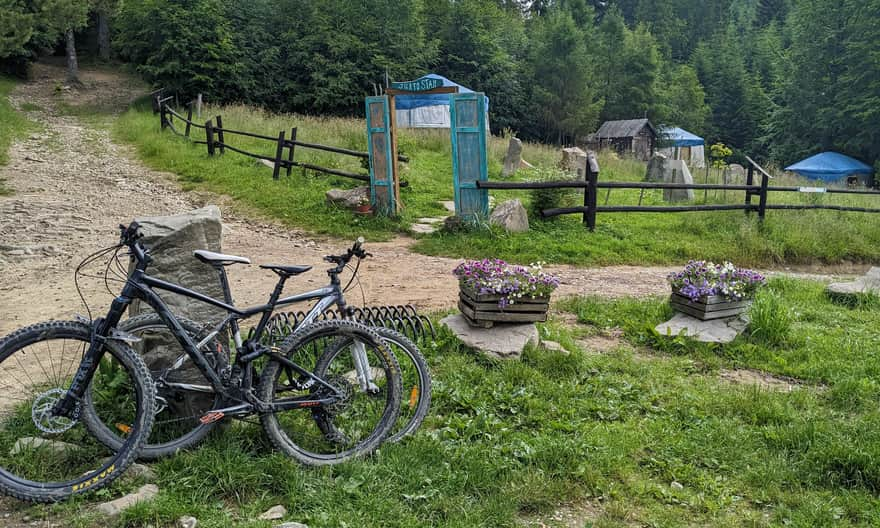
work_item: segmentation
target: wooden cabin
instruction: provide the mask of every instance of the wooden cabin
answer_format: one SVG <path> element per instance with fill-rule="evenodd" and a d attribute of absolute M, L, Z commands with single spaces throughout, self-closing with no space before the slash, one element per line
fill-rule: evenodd
<path fill-rule="evenodd" d="M 640 119 L 608 121 L 604 122 L 596 133 L 590 137 L 597 149 L 612 148 L 622 155 L 628 155 L 641 160 L 649 160 L 654 152 L 658 136 L 656 130 L 647 118 Z"/>

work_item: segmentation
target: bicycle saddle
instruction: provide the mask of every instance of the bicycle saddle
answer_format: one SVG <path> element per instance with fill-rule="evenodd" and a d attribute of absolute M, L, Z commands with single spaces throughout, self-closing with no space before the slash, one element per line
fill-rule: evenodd
<path fill-rule="evenodd" d="M 204 250 L 196 250 L 193 253 L 196 258 L 203 262 L 213 265 L 225 266 L 237 263 L 251 264 L 251 262 L 249 258 L 239 256 L 216 253 Z"/>
<path fill-rule="evenodd" d="M 281 265 L 265 264 L 267 265 L 260 265 L 260 268 L 271 270 L 277 274 L 285 277 L 294 276 L 308 271 L 312 269 L 312 266 L 306 265 L 293 265 L 289 266 Z"/>

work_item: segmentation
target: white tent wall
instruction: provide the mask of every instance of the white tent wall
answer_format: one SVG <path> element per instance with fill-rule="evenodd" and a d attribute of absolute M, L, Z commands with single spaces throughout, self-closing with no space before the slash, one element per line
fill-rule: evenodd
<path fill-rule="evenodd" d="M 669 147 L 657 149 L 657 151 L 665 156 L 669 159 L 684 159 L 690 167 L 697 168 L 705 168 L 705 150 L 703 145 L 687 147 Z M 690 149 L 689 157 L 683 154 L 686 149 Z"/>

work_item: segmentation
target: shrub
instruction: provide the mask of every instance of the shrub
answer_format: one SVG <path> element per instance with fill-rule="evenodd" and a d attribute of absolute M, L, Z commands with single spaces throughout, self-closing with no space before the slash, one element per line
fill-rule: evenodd
<path fill-rule="evenodd" d="M 536 189 L 531 191 L 530 214 L 530 218 L 545 220 L 553 220 L 557 217 L 545 218 L 541 216 L 541 210 L 556 208 L 563 206 L 567 198 L 573 194 L 571 189 Z M 531 181 L 539 182 L 572 180 L 572 176 L 562 170 L 551 168 L 539 168 L 535 170 L 535 175 Z"/>

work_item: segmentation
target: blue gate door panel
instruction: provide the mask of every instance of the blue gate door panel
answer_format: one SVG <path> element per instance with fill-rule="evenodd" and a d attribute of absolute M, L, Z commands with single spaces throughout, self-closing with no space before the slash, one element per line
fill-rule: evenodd
<path fill-rule="evenodd" d="M 374 210 L 381 214 L 392 216 L 396 214 L 397 208 L 394 195 L 392 145 L 389 124 L 389 98 L 385 95 L 365 98 L 370 172 L 371 202 Z"/>
<path fill-rule="evenodd" d="M 450 108 L 451 136 L 453 161 L 454 194 L 456 214 L 468 220 L 478 216 L 488 217 L 488 190 L 476 188 L 476 182 L 487 180 L 487 146 L 485 112 L 485 97 L 482 92 L 452 94 Z"/>

